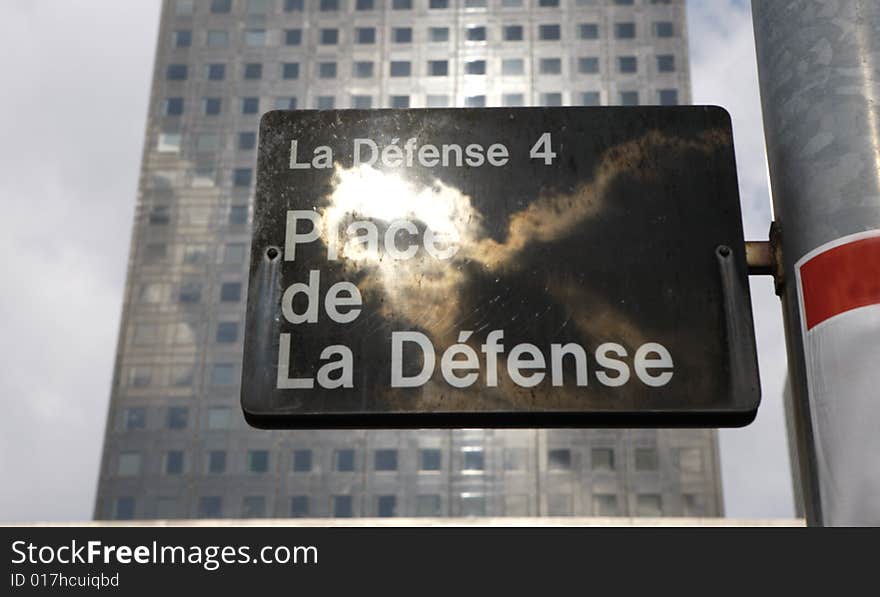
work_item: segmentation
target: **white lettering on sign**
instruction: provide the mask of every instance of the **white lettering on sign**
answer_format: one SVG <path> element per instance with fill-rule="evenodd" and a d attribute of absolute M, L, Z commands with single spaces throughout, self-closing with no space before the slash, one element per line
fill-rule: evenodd
<path fill-rule="evenodd" d="M 470 388 L 483 377 L 486 387 L 498 387 L 501 374 L 521 388 L 532 388 L 546 381 L 558 388 L 567 384 L 586 387 L 593 378 L 602 386 L 613 388 L 624 386 L 633 380 L 652 388 L 662 388 L 672 380 L 675 368 L 671 352 L 658 342 L 645 342 L 632 351 L 618 342 L 603 342 L 591 351 L 577 343 L 550 343 L 549 350 L 530 343 L 518 343 L 507 349 L 504 344 L 504 330 L 496 329 L 487 333 L 483 344 L 475 343 L 472 330 L 458 332 L 457 342 L 439 352 L 428 335 L 417 331 L 396 331 L 391 334 L 390 382 L 392 388 L 422 387 L 434 378 L 439 361 L 439 377 L 452 388 Z M 318 323 L 323 314 L 336 324 L 344 325 L 354 322 L 362 312 L 363 298 L 357 286 L 345 280 L 329 285 L 321 301 L 321 270 L 311 269 L 307 281 L 292 282 L 282 293 L 280 306 L 284 321 L 295 326 Z M 317 385 L 324 389 L 353 388 L 354 358 L 350 348 L 340 344 L 327 346 L 307 369 L 315 372 L 313 377 L 291 377 L 294 334 L 282 332 L 279 341 L 276 388 L 311 391 Z M 449 259 L 456 252 L 448 246 L 439 250 L 428 228 L 421 243 L 413 241 L 419 234 L 419 228 L 409 220 L 399 219 L 389 223 L 383 235 L 372 221 L 356 221 L 346 228 L 347 241 L 376 251 L 381 243 L 392 260 L 412 260 L 421 244 L 435 259 Z M 321 216 L 315 210 L 289 210 L 286 216 L 284 261 L 295 261 L 297 247 L 319 241 L 324 229 Z M 338 259 L 338 235 L 330 234 L 326 243 L 328 261 Z M 570 371 L 566 380 L 566 365 Z"/>
<path fill-rule="evenodd" d="M 631 362 L 627 360 L 627 351 L 621 344 L 603 343 L 594 352 L 595 369 L 594 376 L 599 383 L 607 387 L 621 387 L 630 381 L 632 369 L 638 381 L 650 387 L 663 387 L 673 378 L 674 364 L 670 353 L 662 344 L 649 342 L 638 347 Z M 461 331 L 458 336 L 459 341 L 443 351 L 440 360 L 440 374 L 448 385 L 458 388 L 470 387 L 478 380 L 481 367 L 485 367 L 486 386 L 493 387 L 498 385 L 499 356 L 506 350 L 500 342 L 503 338 L 504 330 L 493 330 L 487 336 L 486 343 L 480 346 L 481 357 L 475 348 L 466 343 L 473 331 Z M 414 331 L 392 332 L 391 387 L 405 388 L 422 386 L 432 379 L 437 359 L 436 349 L 426 334 Z M 522 343 L 513 346 L 507 356 L 505 369 L 510 380 L 520 387 L 527 388 L 535 387 L 546 378 L 548 364 L 543 350 L 534 344 Z M 563 368 L 566 355 L 570 356 L 574 369 L 575 385 L 588 386 L 588 366 L 587 351 L 581 345 L 571 343 L 564 345 L 551 343 L 549 364 L 552 386 L 564 386 Z M 405 373 L 408 363 L 419 364 L 410 374 Z"/>
<path fill-rule="evenodd" d="M 352 145 L 353 166 L 382 166 L 390 169 L 420 167 L 426 168 L 445 167 L 459 168 L 464 167 L 476 168 L 484 166 L 503 167 L 509 163 L 511 155 L 510 149 L 504 143 L 445 143 L 441 144 L 419 143 L 417 138 L 402 139 L 394 138 L 382 146 L 375 140 L 368 138 L 355 138 Z M 301 149 L 297 138 L 290 141 L 289 168 L 293 170 L 326 169 L 333 167 L 334 159 L 332 148 L 325 145 L 316 146 L 310 151 Z M 552 138 L 550 132 L 544 132 L 528 149 L 528 157 L 532 160 L 540 160 L 544 165 L 551 166 L 558 155 L 552 148 Z"/>

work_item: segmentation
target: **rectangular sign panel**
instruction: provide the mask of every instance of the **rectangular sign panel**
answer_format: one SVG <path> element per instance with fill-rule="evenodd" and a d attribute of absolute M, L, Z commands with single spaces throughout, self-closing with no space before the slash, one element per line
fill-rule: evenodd
<path fill-rule="evenodd" d="M 709 107 L 561 108 L 298 111 L 270 111 L 261 122 L 241 397 L 245 418 L 258 427 L 624 426 L 743 425 L 754 418 L 760 396 L 730 120 L 724 110 Z"/>

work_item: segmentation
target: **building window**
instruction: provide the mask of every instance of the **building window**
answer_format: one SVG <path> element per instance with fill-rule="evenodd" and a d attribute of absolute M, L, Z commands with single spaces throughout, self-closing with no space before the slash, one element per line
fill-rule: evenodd
<path fill-rule="evenodd" d="M 326 28 L 320 30 L 320 45 L 336 45 L 338 42 L 338 29 L 332 28 Z"/>
<path fill-rule="evenodd" d="M 222 517 L 222 498 L 219 496 L 204 496 L 200 498 L 198 508 L 198 516 L 201 518 L 218 518 Z"/>
<path fill-rule="evenodd" d="M 404 109 L 410 107 L 410 96 L 406 95 L 394 95 L 390 97 L 390 107 L 396 109 Z"/>
<path fill-rule="evenodd" d="M 218 115 L 221 113 L 221 106 L 222 108 L 221 98 L 205 98 L 204 103 L 204 111 L 205 115 L 209 116 Z"/>
<path fill-rule="evenodd" d="M 702 452 L 697 448 L 679 448 L 674 451 L 674 456 L 676 464 L 680 471 L 684 473 L 702 473 L 703 467 Z"/>
<path fill-rule="evenodd" d="M 297 46 L 301 45 L 302 39 L 302 29 L 289 29 L 285 31 L 285 45 L 292 46 Z"/>
<path fill-rule="evenodd" d="M 429 27 L 429 42 L 449 42 L 449 27 Z"/>
<path fill-rule="evenodd" d="M 558 7 L 559 5 L 559 0 L 538 0 L 538 6 L 541 7 Z"/>
<path fill-rule="evenodd" d="M 332 497 L 332 505 L 333 517 L 342 518 L 349 518 L 353 516 L 353 501 L 351 495 L 336 495 Z"/>
<path fill-rule="evenodd" d="M 483 42 L 487 40 L 487 31 L 485 26 L 472 26 L 466 28 L 466 40 L 470 42 Z"/>
<path fill-rule="evenodd" d="M 485 516 L 486 512 L 486 508 L 485 497 L 481 494 L 462 493 L 460 497 L 460 515 L 464 517 Z"/>
<path fill-rule="evenodd" d="M 683 510 L 683 515 L 690 517 L 701 517 L 705 515 L 705 508 L 701 496 L 694 494 L 682 494 Z"/>
<path fill-rule="evenodd" d="M 207 420 L 207 428 L 210 430 L 223 430 L 231 428 L 231 409 L 224 407 L 213 407 L 208 409 Z"/>
<path fill-rule="evenodd" d="M 539 72 L 542 74 L 561 74 L 561 59 L 557 58 L 542 58 L 539 62 Z"/>
<path fill-rule="evenodd" d="M 577 62 L 578 68 L 578 72 L 582 74 L 595 74 L 599 73 L 599 61 L 598 57 L 580 57 Z"/>
<path fill-rule="evenodd" d="M 270 6 L 273 0 L 248 0 L 247 7 L 247 13 L 257 15 L 263 15 L 269 12 Z"/>
<path fill-rule="evenodd" d="M 174 133 L 169 132 L 165 133 L 160 133 L 157 142 L 157 151 L 163 153 L 178 153 L 180 150 L 182 138 L 180 133 Z"/>
<path fill-rule="evenodd" d="M 448 60 L 432 60 L 428 62 L 428 76 L 448 76 Z"/>
<path fill-rule="evenodd" d="M 592 502 L 592 514 L 595 516 L 618 516 L 618 503 L 617 496 L 613 494 L 594 494 Z"/>
<path fill-rule="evenodd" d="M 390 77 L 409 77 L 411 74 L 411 63 L 408 61 L 392 61 L 390 64 Z"/>
<path fill-rule="evenodd" d="M 472 60 L 465 62 L 465 74 L 472 75 L 486 75 L 486 60 Z"/>
<path fill-rule="evenodd" d="M 262 64 L 258 63 L 249 63 L 244 65 L 244 69 L 243 76 L 245 80 L 257 80 L 262 78 Z"/>
<path fill-rule="evenodd" d="M 215 48 L 224 48 L 228 46 L 228 31 L 215 30 L 213 31 L 208 31 L 206 41 L 208 47 Z"/>
<path fill-rule="evenodd" d="M 295 62 L 282 63 L 282 78 L 288 80 L 295 79 L 299 78 L 300 67 L 299 63 Z"/>
<path fill-rule="evenodd" d="M 513 93 L 509 94 L 503 94 L 502 99 L 502 105 L 506 107 L 520 107 L 525 105 L 525 98 L 524 94 L 520 93 Z"/>
<path fill-rule="evenodd" d="M 659 469 L 658 455 L 656 449 L 652 448 L 635 448 L 635 469 L 638 471 L 655 471 Z"/>
<path fill-rule="evenodd" d="M 678 91 L 675 89 L 664 89 L 658 91 L 658 101 L 660 105 L 669 106 L 678 105 Z"/>
<path fill-rule="evenodd" d="M 213 474 L 221 474 L 226 471 L 227 455 L 225 451 L 219 450 L 209 451 L 208 458 L 208 473 Z"/>
<path fill-rule="evenodd" d="M 614 30 L 616 39 L 634 39 L 636 36 L 636 32 L 635 23 L 631 22 L 625 22 L 623 23 L 615 23 Z"/>
<path fill-rule="evenodd" d="M 318 74 L 319 78 L 326 79 L 335 78 L 337 74 L 337 66 L 336 62 L 320 62 L 318 65 Z"/>
<path fill-rule="evenodd" d="M 351 107 L 355 109 L 370 109 L 372 106 L 372 96 L 366 95 L 353 95 L 352 98 Z"/>
<path fill-rule="evenodd" d="M 156 515 L 158 519 L 173 519 L 178 518 L 178 514 L 177 507 L 178 503 L 176 498 L 171 497 L 160 497 L 156 499 Z"/>
<path fill-rule="evenodd" d="M 255 97 L 246 97 L 242 98 L 241 109 L 241 113 L 246 115 L 251 114 L 257 114 L 259 111 L 259 98 Z"/>
<path fill-rule="evenodd" d="M 367 61 L 358 61 L 353 63 L 353 76 L 356 78 L 372 78 L 374 74 L 374 63 Z"/>
<path fill-rule="evenodd" d="M 505 41 L 523 41 L 523 26 L 519 25 L 508 25 L 503 27 L 502 32 L 504 42 Z"/>
<path fill-rule="evenodd" d="M 587 92 L 582 92 L 580 95 L 580 104 L 583 106 L 597 106 L 601 105 L 600 94 L 598 91 L 589 91 Z"/>
<path fill-rule="evenodd" d="M 485 468 L 485 463 L 484 452 L 482 448 L 464 448 L 462 454 L 462 470 L 470 472 L 482 472 Z"/>
<path fill-rule="evenodd" d="M 114 501 L 113 519 L 118 520 L 132 520 L 135 516 L 135 499 L 132 497 L 119 497 Z"/>
<path fill-rule="evenodd" d="M 139 452 L 124 452 L 119 455 L 117 466 L 117 476 L 135 476 L 141 473 L 142 457 Z"/>
<path fill-rule="evenodd" d="M 191 15 L 193 12 L 193 0 L 176 0 L 175 5 L 175 14 L 178 16 L 182 16 Z"/>
<path fill-rule="evenodd" d="M 170 407 L 167 412 L 167 421 L 166 419 L 167 428 L 177 430 L 186 428 L 188 424 L 188 419 L 189 409 L 186 407 Z"/>
<path fill-rule="evenodd" d="M 442 460 L 441 449 L 420 449 L 420 464 L 419 469 L 422 471 L 437 471 L 441 470 L 442 464 Z"/>
<path fill-rule="evenodd" d="M 376 39 L 376 30 L 372 27 L 361 27 L 355 29 L 355 44 L 374 44 Z"/>
<path fill-rule="evenodd" d="M 166 79 L 173 81 L 182 81 L 188 79 L 188 67 L 184 64 L 171 64 L 167 66 L 166 75 Z"/>
<path fill-rule="evenodd" d="M 335 108 L 335 96 L 318 96 L 315 101 L 315 107 L 320 110 L 329 110 Z"/>
<path fill-rule="evenodd" d="M 293 472 L 311 472 L 312 468 L 312 451 L 309 449 L 299 449 L 293 451 L 292 458 L 292 468 Z"/>
<path fill-rule="evenodd" d="M 624 91 L 620 93 L 620 105 L 625 106 L 635 106 L 639 105 L 639 96 L 638 91 Z"/>
<path fill-rule="evenodd" d="M 424 494 L 422 495 L 418 495 L 416 501 L 416 510 L 415 515 L 419 517 L 433 517 L 441 515 L 442 500 L 440 495 L 434 494 Z"/>
<path fill-rule="evenodd" d="M 231 10 L 232 0 L 211 0 L 210 9 L 212 13 L 219 14 L 229 13 Z"/>
<path fill-rule="evenodd" d="M 248 220 L 249 210 L 247 205 L 231 205 L 229 212 L 229 217 L 228 221 L 230 226 L 243 225 L 247 224 Z"/>
<path fill-rule="evenodd" d="M 231 386 L 236 383 L 235 374 L 235 366 L 231 364 L 214 364 L 211 369 L 209 381 L 211 386 Z"/>
<path fill-rule="evenodd" d="M 525 469 L 526 451 L 522 448 L 505 448 L 504 453 L 504 467 L 505 471 L 519 471 Z"/>
<path fill-rule="evenodd" d="M 465 8 L 485 8 L 487 5 L 487 0 L 464 0 L 464 4 Z"/>
<path fill-rule="evenodd" d="M 396 449 L 380 449 L 375 451 L 374 456 L 374 470 L 379 471 L 396 471 L 398 466 L 398 454 Z"/>
<path fill-rule="evenodd" d="M 248 452 L 248 471 L 252 473 L 262 474 L 268 472 L 269 462 L 269 452 L 266 450 L 252 450 Z"/>
<path fill-rule="evenodd" d="M 244 45 L 248 47 L 261 47 L 266 45 L 266 31 L 262 29 L 255 29 L 253 30 L 245 30 L 244 35 Z"/>
<path fill-rule="evenodd" d="M 252 180 L 252 170 L 249 168 L 237 168 L 233 170 L 233 185 L 236 187 L 250 187 Z"/>
<path fill-rule="evenodd" d="M 591 452 L 592 470 L 597 471 L 615 471 L 615 461 L 613 448 L 593 448 Z"/>
<path fill-rule="evenodd" d="M 396 516 L 396 511 L 397 501 L 395 495 L 383 495 L 377 497 L 377 517 L 392 517 Z"/>
<path fill-rule="evenodd" d="M 217 343 L 233 343 L 237 341 L 238 335 L 238 322 L 220 322 L 217 326 L 216 335 L 215 339 Z"/>
<path fill-rule="evenodd" d="M 219 63 L 213 63 L 206 66 L 206 79 L 213 81 L 220 81 L 225 79 L 225 64 Z"/>
<path fill-rule="evenodd" d="M 506 59 L 502 60 L 502 75 L 511 76 L 522 75 L 524 72 L 524 60 L 520 58 L 513 58 L 511 59 Z"/>
<path fill-rule="evenodd" d="M 429 0 L 429 9 L 436 10 L 440 10 L 449 8 L 449 0 Z"/>
<path fill-rule="evenodd" d="M 238 136 L 238 149 L 243 151 L 252 150 L 256 147 L 256 132 L 240 132 Z M 233 246 L 228 244 L 226 255 L 229 256 L 229 246 Z M 243 245 L 236 245 L 238 246 L 243 248 Z M 230 261 L 226 260 L 226 263 L 231 263 Z M 239 260 L 234 263 L 240 262 Z"/>
<path fill-rule="evenodd" d="M 192 43 L 192 32 L 189 30 L 181 30 L 173 32 L 173 46 L 179 48 L 190 47 Z"/>
<path fill-rule="evenodd" d="M 560 40 L 561 38 L 561 32 L 560 25 L 556 24 L 545 24 L 539 25 L 538 32 L 539 39 L 543 41 Z"/>
<path fill-rule="evenodd" d="M 375 4 L 374 0 L 356 0 L 355 6 L 356 10 L 361 11 L 373 10 Z"/>
<path fill-rule="evenodd" d="M 193 304 L 201 301 L 202 283 L 190 281 L 182 283 L 179 289 L 178 298 L 178 303 L 189 304 Z"/>
<path fill-rule="evenodd" d="M 291 496 L 290 516 L 293 518 L 304 518 L 309 516 L 309 501 L 308 496 L 303 495 Z"/>
<path fill-rule="evenodd" d="M 593 40 L 598 39 L 599 35 L 598 30 L 598 25 L 594 23 L 582 23 L 578 25 L 578 35 L 579 39 L 586 40 Z"/>
<path fill-rule="evenodd" d="M 165 474 L 170 475 L 181 475 L 184 471 L 184 455 L 183 451 L 177 450 L 168 451 L 165 456 Z"/>
<path fill-rule="evenodd" d="M 654 517 L 662 516 L 662 497 L 658 494 L 641 494 L 637 496 L 636 512 L 637 516 Z"/>
<path fill-rule="evenodd" d="M 412 27 L 397 27 L 392 29 L 392 41 L 395 43 L 412 43 Z"/>
<path fill-rule="evenodd" d="M 283 110 L 295 110 L 297 107 L 297 97 L 280 97 L 276 99 L 276 104 L 275 102 L 276 109 Z"/>
<path fill-rule="evenodd" d="M 350 472 L 355 470 L 355 451 L 352 449 L 341 449 L 334 452 L 334 470 L 338 472 Z"/>
<path fill-rule="evenodd" d="M 622 56 L 618 58 L 618 72 L 624 74 L 631 74 L 637 72 L 637 58 L 634 56 Z"/>
<path fill-rule="evenodd" d="M 445 95 L 440 95 L 430 94 L 426 96 L 426 106 L 430 108 L 437 108 L 448 107 L 450 102 L 449 100 L 449 96 Z"/>
<path fill-rule="evenodd" d="M 265 496 L 247 496 L 243 498 L 242 509 L 242 518 L 262 518 L 266 516 L 266 500 Z"/>
<path fill-rule="evenodd" d="M 212 152 L 218 150 L 220 143 L 220 136 L 213 133 L 207 133 L 203 134 L 199 134 L 196 138 L 196 150 L 200 152 Z"/>
<path fill-rule="evenodd" d="M 654 32 L 656 37 L 661 38 L 669 38 L 674 37 L 674 26 L 672 22 L 665 22 L 655 22 L 653 25 Z"/>
<path fill-rule="evenodd" d="M 656 58 L 657 64 L 657 68 L 658 72 L 675 72 L 675 55 L 657 55 Z"/>
<path fill-rule="evenodd" d="M 241 299 L 241 282 L 225 282 L 220 285 L 220 301 L 226 303 L 238 303 Z"/>
<path fill-rule="evenodd" d="M 392 10 L 412 10 L 412 0 L 392 0 Z"/>
<path fill-rule="evenodd" d="M 572 459 L 571 450 L 567 449 L 553 449 L 548 451 L 548 468 L 551 470 L 570 470 L 572 467 Z"/>
<path fill-rule="evenodd" d="M 142 407 L 136 407 L 134 408 L 129 408 L 124 411 L 123 424 L 124 429 L 128 431 L 146 428 L 146 409 Z"/>
<path fill-rule="evenodd" d="M 302 12 L 304 8 L 304 0 L 284 0 L 284 8 L 285 12 Z"/>
<path fill-rule="evenodd" d="M 476 95 L 474 96 L 469 96 L 465 97 L 465 107 L 477 108 L 480 107 L 485 107 L 486 103 L 486 95 Z"/>

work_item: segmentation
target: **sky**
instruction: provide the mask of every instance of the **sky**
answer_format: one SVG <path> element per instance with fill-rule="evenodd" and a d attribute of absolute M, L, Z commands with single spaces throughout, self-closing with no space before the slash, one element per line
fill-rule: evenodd
<path fill-rule="evenodd" d="M 0 522 L 88 520 L 92 514 L 122 303 L 159 16 L 159 0 L 5 0 L 0 8 L 0 72 L 4 73 L 4 92 L 0 94 L 0 256 L 0 322 Z M 749 3 L 738 0 L 688 0 L 693 103 L 722 105 L 732 114 L 746 239 L 766 239 L 771 215 Z M 763 397 L 756 422 L 745 428 L 720 431 L 725 512 L 735 518 L 783 518 L 795 515 L 782 402 L 785 360 L 779 303 L 769 279 L 751 279 Z"/>

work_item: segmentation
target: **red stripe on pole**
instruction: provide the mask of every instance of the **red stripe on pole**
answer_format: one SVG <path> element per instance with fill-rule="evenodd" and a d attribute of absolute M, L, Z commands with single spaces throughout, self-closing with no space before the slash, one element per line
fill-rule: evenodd
<path fill-rule="evenodd" d="M 857 308 L 880 303 L 880 236 L 856 241 L 833 248 L 812 258 L 801 266 L 800 273 L 807 330 L 834 316 Z"/>

